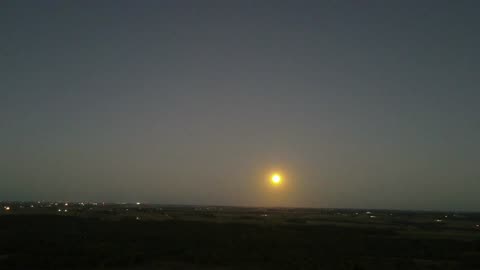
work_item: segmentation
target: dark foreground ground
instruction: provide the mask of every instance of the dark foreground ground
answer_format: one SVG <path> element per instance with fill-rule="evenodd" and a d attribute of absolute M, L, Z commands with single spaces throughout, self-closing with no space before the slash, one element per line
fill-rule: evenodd
<path fill-rule="evenodd" d="M 51 204 L 21 203 L 10 204 L 8 212 L 2 204 L 0 219 L 0 269 L 239 269 L 480 269 L 480 218 L 478 214 L 384 211 L 320 209 L 273 209 L 213 207 L 188 207 L 133 205 Z"/>

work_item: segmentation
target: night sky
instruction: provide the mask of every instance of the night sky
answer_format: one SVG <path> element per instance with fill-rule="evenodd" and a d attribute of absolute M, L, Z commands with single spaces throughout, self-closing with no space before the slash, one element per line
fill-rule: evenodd
<path fill-rule="evenodd" d="M 328 1 L 182 1 L 1 1 L 0 9 L 0 200 L 136 201 L 175 204 L 421 209 L 480 210 L 480 2 L 455 0 L 369 1 L 346 0 Z M 285 180 L 281 189 L 274 190 L 265 183 L 266 175 L 275 170 L 282 172 Z"/>

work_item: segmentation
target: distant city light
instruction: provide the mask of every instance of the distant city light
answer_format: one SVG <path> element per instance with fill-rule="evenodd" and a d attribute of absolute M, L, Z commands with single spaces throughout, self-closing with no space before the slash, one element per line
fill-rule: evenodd
<path fill-rule="evenodd" d="M 443 222 L 443 220 L 441 219 L 436 219 L 435 222 Z"/>
<path fill-rule="evenodd" d="M 137 201 L 136 205 L 140 205 L 142 203 L 138 202 Z"/>
<path fill-rule="evenodd" d="M 11 208 L 9 206 L 5 206 L 4 208 L 6 211 L 10 211 Z"/>
<path fill-rule="evenodd" d="M 68 203 L 65 203 L 65 206 L 68 206 Z"/>

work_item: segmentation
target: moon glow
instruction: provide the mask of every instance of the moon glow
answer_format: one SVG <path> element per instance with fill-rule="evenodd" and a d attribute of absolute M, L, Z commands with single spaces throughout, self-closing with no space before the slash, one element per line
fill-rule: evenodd
<path fill-rule="evenodd" d="M 271 180 L 272 184 L 277 185 L 281 184 L 282 180 L 282 179 L 281 175 L 280 175 L 276 173 L 271 176 Z"/>

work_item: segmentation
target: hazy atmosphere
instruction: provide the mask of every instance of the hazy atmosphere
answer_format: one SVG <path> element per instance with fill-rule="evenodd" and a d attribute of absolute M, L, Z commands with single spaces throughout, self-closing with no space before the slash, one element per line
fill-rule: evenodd
<path fill-rule="evenodd" d="M 0 10 L 0 200 L 137 201 L 152 203 L 361 208 L 480 210 L 480 53 L 480 1 L 292 1 L 173 1 L 1 1 Z M 282 173 L 283 186 L 274 189 L 267 184 L 271 172 Z"/>

